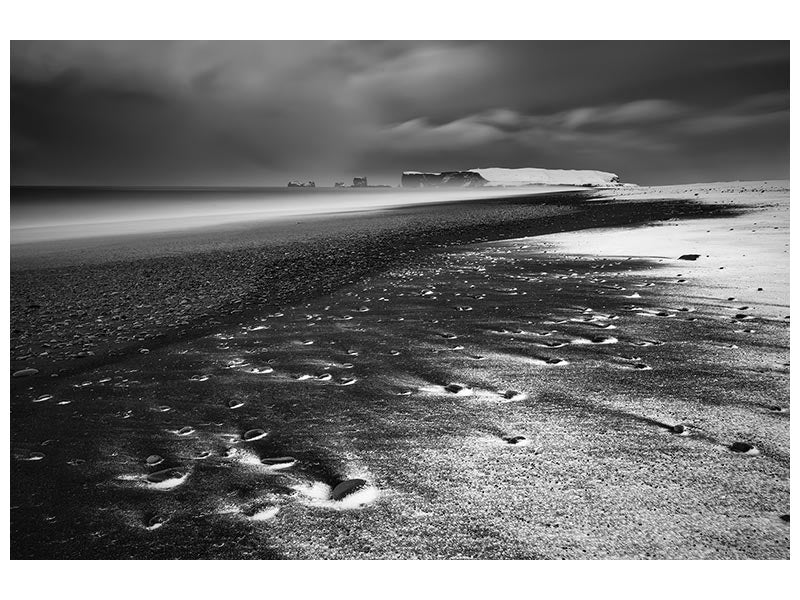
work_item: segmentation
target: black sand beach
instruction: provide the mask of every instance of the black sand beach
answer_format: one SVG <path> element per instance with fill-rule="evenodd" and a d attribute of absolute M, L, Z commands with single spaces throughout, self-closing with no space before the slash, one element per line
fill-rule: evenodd
<path fill-rule="evenodd" d="M 380 211 L 287 220 L 277 222 L 108 239 L 48 242 L 12 247 L 11 348 L 13 370 L 36 368 L 42 375 L 75 373 L 118 357 L 202 333 L 251 313 L 329 292 L 349 282 L 414 255 L 421 255 L 453 245 L 587 228 L 642 223 L 664 218 L 705 216 L 733 209 L 703 206 L 697 203 L 656 201 L 633 204 L 608 200 L 588 204 L 583 201 L 591 192 L 574 192 L 527 199 L 504 199 L 418 206 Z"/>
<path fill-rule="evenodd" d="M 12 255 L 12 371 L 38 370 L 12 379 L 12 558 L 788 558 L 788 320 L 729 296 L 718 298 L 679 256 L 695 249 L 679 248 L 662 258 L 568 254 L 537 236 L 578 230 L 639 228 L 692 221 L 725 224 L 765 209 L 745 203 L 706 202 L 692 194 L 659 192 L 643 199 L 586 193 L 429 206 L 141 240 L 101 241 L 91 250 L 55 244 L 44 252 Z"/>

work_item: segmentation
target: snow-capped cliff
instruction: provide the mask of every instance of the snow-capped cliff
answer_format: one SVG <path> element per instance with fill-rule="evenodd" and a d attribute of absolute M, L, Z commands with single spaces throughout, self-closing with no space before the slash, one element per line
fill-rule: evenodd
<path fill-rule="evenodd" d="M 619 176 L 613 173 L 590 170 L 574 170 L 531 168 L 519 168 L 515 169 L 503 168 L 486 168 L 484 169 L 469 169 L 485 178 L 488 186 L 513 186 L 534 184 L 539 185 L 568 185 L 602 187 L 614 186 L 619 185 Z"/>
<path fill-rule="evenodd" d="M 532 185 L 561 185 L 599 187 L 612 187 L 621 185 L 617 174 L 605 172 L 586 170 L 556 170 L 536 168 L 486 168 L 436 173 L 425 173 L 409 171 L 403 173 L 401 183 L 402 187 L 467 187 L 500 186 L 514 187 Z"/>

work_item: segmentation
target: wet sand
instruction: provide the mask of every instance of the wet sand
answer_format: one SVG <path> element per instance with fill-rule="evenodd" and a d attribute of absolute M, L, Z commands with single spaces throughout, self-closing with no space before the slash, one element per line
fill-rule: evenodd
<path fill-rule="evenodd" d="M 268 288 L 271 300 L 214 312 L 210 323 L 146 348 L 51 369 L 27 359 L 14 365 L 41 365 L 40 374 L 12 379 L 12 558 L 789 558 L 789 408 L 788 259 L 788 184 L 712 186 L 703 198 L 695 188 L 623 190 L 603 199 L 554 198 L 536 203 L 477 204 L 430 227 L 430 215 L 390 214 L 407 226 L 374 234 L 383 259 L 355 261 L 317 253 L 314 268 L 349 268 L 345 277 L 278 294 L 264 277 L 248 279 L 247 299 Z M 266 251 L 254 246 L 224 251 L 231 262 Z M 176 273 L 170 256 L 136 260 Z M 371 233 L 362 231 L 346 240 L 361 254 Z M 12 289 L 21 273 L 27 286 L 42 268 L 13 272 Z M 285 281 L 306 277 L 290 257 Z M 111 276 L 118 262 L 81 267 Z M 619 243 L 645 229 L 649 245 Z M 44 278 L 78 267 L 53 267 Z M 386 216 L 371 215 L 370 232 Z"/>
<path fill-rule="evenodd" d="M 190 339 L 238 319 L 333 290 L 360 277 L 401 261 L 452 245 L 613 224 L 633 224 L 680 214 L 691 216 L 721 212 L 725 207 L 707 207 L 689 202 L 644 202 L 635 206 L 609 201 L 587 204 L 585 191 L 524 198 L 435 204 L 294 220 L 208 228 L 189 232 L 12 246 L 11 301 L 11 370 L 36 369 L 41 376 L 72 374 L 181 339 Z"/>

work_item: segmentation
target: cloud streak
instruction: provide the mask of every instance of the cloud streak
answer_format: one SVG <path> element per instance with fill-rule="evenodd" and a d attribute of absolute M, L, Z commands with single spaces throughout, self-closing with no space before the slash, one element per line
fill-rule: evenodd
<path fill-rule="evenodd" d="M 647 183 L 710 179 L 788 177 L 788 42 L 54 42 L 13 42 L 11 50 L 12 184 L 189 185 L 283 185 L 287 179 L 315 179 L 324 184 L 362 174 L 387 183 L 396 183 L 403 169 L 435 170 L 484 166 L 529 166 L 602 169 L 620 173 L 626 180 Z"/>

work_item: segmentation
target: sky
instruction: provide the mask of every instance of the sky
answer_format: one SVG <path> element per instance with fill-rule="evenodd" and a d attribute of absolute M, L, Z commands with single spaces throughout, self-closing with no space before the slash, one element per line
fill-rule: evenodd
<path fill-rule="evenodd" d="M 314 180 L 322 186 L 366 175 L 372 183 L 397 185 L 403 170 L 436 171 L 494 167 L 530 167 L 601 170 L 617 173 L 622 181 L 645 184 L 789 178 L 789 42 L 583 42 L 567 41 L 373 42 L 231 41 L 227 42 L 15 41 L 11 43 L 11 185 L 214 186 L 284 185 L 290 180 Z"/>

